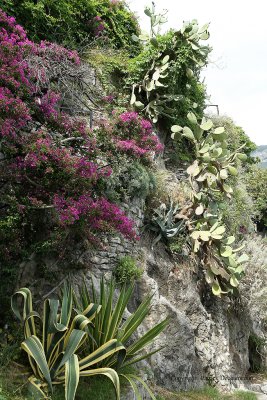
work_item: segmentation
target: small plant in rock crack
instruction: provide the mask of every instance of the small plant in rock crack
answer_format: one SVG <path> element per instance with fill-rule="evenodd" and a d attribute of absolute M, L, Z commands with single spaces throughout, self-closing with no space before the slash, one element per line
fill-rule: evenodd
<path fill-rule="evenodd" d="M 119 259 L 119 260 L 116 267 L 114 271 L 114 276 L 116 281 L 119 285 L 128 284 L 134 282 L 139 279 L 142 276 L 143 270 L 137 266 L 135 259 L 130 256 L 126 256 Z"/>
<path fill-rule="evenodd" d="M 170 251 L 174 254 L 185 255 L 189 253 L 190 251 L 190 245 L 189 236 L 188 236 L 184 234 L 179 234 L 179 235 L 175 237 L 171 240 L 169 245 Z"/>

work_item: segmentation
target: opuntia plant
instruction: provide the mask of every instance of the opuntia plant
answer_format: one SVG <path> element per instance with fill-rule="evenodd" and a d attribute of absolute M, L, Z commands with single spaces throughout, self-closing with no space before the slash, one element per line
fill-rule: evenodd
<path fill-rule="evenodd" d="M 191 206 L 187 209 L 191 222 L 187 224 L 193 244 L 193 251 L 201 255 L 201 263 L 205 272 L 206 281 L 211 285 L 213 293 L 219 296 L 223 293 L 232 292 L 238 285 L 240 280 L 244 274 L 243 264 L 249 259 L 245 253 L 239 256 L 237 254 L 243 247 L 236 248 L 232 246 L 235 241 L 235 236 L 227 236 L 225 227 L 223 223 L 221 210 L 223 197 L 231 198 L 233 191 L 232 187 L 227 183 L 228 177 L 237 175 L 238 160 L 244 160 L 247 156 L 241 152 L 242 146 L 234 152 L 227 149 L 226 133 L 223 127 L 213 128 L 213 121 L 204 117 L 199 124 L 195 114 L 191 112 L 187 116 L 192 128 L 172 125 L 172 138 L 175 140 L 181 136 L 185 137 L 194 144 L 196 159 L 187 169 L 191 189 Z"/>
<path fill-rule="evenodd" d="M 194 64 L 200 67 L 205 65 L 207 57 L 211 49 L 209 46 L 203 46 L 200 42 L 209 38 L 209 34 L 208 30 L 209 24 L 205 24 L 203 27 L 199 27 L 197 21 L 185 22 L 183 26 L 180 30 L 174 32 L 172 40 L 172 48 L 168 50 L 163 50 L 160 45 L 158 33 L 155 28 L 166 22 L 165 12 L 161 14 L 156 14 L 154 4 L 151 8 L 147 7 L 144 12 L 150 19 L 150 34 L 143 32 L 139 37 L 135 36 L 133 40 L 139 40 L 148 47 L 152 48 L 151 55 L 151 65 L 145 73 L 140 82 L 133 84 L 130 104 L 143 112 L 156 124 L 161 116 L 172 118 L 173 110 L 168 103 L 175 101 L 180 101 L 184 99 L 184 95 L 179 93 L 179 86 L 173 90 L 165 90 L 168 86 L 166 81 L 170 73 L 171 67 L 176 62 L 179 57 L 179 50 L 181 46 L 181 42 L 190 49 L 190 58 Z M 180 68 L 185 68 L 185 74 L 189 80 L 194 76 L 194 71 L 190 68 L 185 66 L 181 60 Z"/>

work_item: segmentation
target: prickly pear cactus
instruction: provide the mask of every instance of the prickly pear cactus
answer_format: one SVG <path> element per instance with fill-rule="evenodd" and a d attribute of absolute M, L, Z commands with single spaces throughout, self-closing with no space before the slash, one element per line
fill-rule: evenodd
<path fill-rule="evenodd" d="M 191 187 L 191 205 L 189 209 L 190 223 L 188 224 L 194 252 L 199 253 L 207 282 L 211 285 L 213 293 L 219 296 L 226 293 L 233 292 L 244 274 L 243 264 L 249 259 L 246 254 L 239 254 L 243 247 L 234 247 L 235 236 L 227 236 L 225 227 L 222 222 L 221 210 L 225 197 L 230 199 L 233 192 L 232 188 L 228 183 L 229 177 L 238 175 L 238 160 L 244 160 L 247 156 L 241 152 L 242 146 L 235 153 L 227 149 L 226 134 L 223 127 L 213 128 L 213 121 L 204 117 L 200 123 L 192 111 L 187 116 L 193 128 L 183 127 L 176 125 L 172 125 L 172 137 L 175 141 L 180 136 L 185 137 L 192 142 L 195 148 L 196 159 L 187 170 Z"/>

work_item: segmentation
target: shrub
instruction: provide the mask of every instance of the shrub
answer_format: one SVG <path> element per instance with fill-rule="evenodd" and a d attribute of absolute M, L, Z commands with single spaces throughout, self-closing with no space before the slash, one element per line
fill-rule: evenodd
<path fill-rule="evenodd" d="M 14 281 L 14 268 L 35 249 L 37 242 L 51 240 L 54 234 L 71 242 L 79 235 L 86 236 L 92 244 L 96 244 L 97 233 L 117 231 L 129 238 L 136 238 L 133 221 L 128 218 L 117 205 L 112 203 L 106 198 L 103 188 L 112 171 L 107 162 L 108 157 L 95 144 L 95 138 L 82 119 L 74 118 L 60 110 L 60 94 L 54 90 L 57 70 L 61 75 L 64 68 L 69 72 L 80 68 L 80 60 L 76 52 L 68 50 L 58 45 L 45 42 L 35 44 L 29 40 L 23 28 L 17 24 L 14 18 L 8 16 L 0 9 L 0 130 L 1 164 L 0 176 L 1 184 L 0 219 L 0 228 L 4 233 L 0 240 L 1 273 Z"/>
<path fill-rule="evenodd" d="M 95 139 L 98 149 L 101 149 L 102 153 L 106 153 L 108 162 L 108 164 L 118 162 L 119 157 L 118 157 L 117 153 L 125 155 L 131 160 L 137 161 L 142 164 L 149 165 L 155 156 L 163 150 L 163 146 L 160 142 L 158 137 L 154 131 L 151 122 L 143 118 L 135 112 L 127 111 L 120 114 L 114 113 L 113 118 L 109 121 L 103 121 L 98 128 L 94 130 Z"/>
<path fill-rule="evenodd" d="M 120 200 L 124 201 L 130 198 L 139 197 L 137 198 L 146 199 L 149 194 L 155 189 L 156 185 L 155 178 L 153 173 L 150 169 L 145 167 L 137 161 L 133 162 L 125 156 L 120 159 L 118 163 L 114 165 L 112 174 L 107 182 L 106 194 L 108 198 L 112 201 Z"/>
<path fill-rule="evenodd" d="M 107 48 L 96 48 L 87 50 L 84 56 L 86 60 L 96 71 L 97 76 L 101 83 L 104 93 L 101 99 L 102 104 L 106 111 L 112 112 L 116 106 L 128 107 L 128 97 L 123 84 L 128 72 L 129 60 L 129 55 L 123 50 L 119 50 Z"/>
<path fill-rule="evenodd" d="M 265 230 L 267 227 L 267 169 L 262 169 L 256 166 L 252 166 L 245 177 L 248 192 L 252 198 L 254 203 L 255 211 L 256 218 L 255 219 L 257 223 L 260 230 Z"/>
<path fill-rule="evenodd" d="M 252 199 L 248 193 L 245 185 L 240 182 L 232 186 L 233 188 L 233 192 L 231 200 L 222 204 L 222 209 L 223 219 L 226 225 L 227 231 L 230 235 L 234 235 L 238 240 L 242 240 L 246 234 L 251 233 L 256 229 L 252 220 L 255 213 L 255 209 L 254 204 Z"/>
<path fill-rule="evenodd" d="M 16 18 L 18 22 L 24 26 L 30 39 L 36 41 L 47 40 L 61 44 L 73 48 L 84 46 L 96 39 L 101 40 L 103 43 L 116 48 L 125 48 L 133 54 L 137 52 L 139 48 L 138 44 L 133 42 L 131 38 L 133 34 L 138 34 L 139 28 L 137 21 L 134 15 L 128 8 L 124 1 L 116 0 L 104 0 L 100 2 L 96 0 L 65 0 L 53 1 L 43 0 L 37 2 L 33 0 L 3 0 L 1 3 L 3 10 Z"/>
<path fill-rule="evenodd" d="M 183 254 L 184 247 L 187 243 L 188 242 L 188 238 L 187 236 L 183 234 L 184 235 L 179 235 L 172 240 L 169 245 L 170 251 L 175 254 Z"/>
<path fill-rule="evenodd" d="M 265 337 L 260 337 L 254 334 L 250 334 L 248 341 L 249 356 L 250 366 L 250 371 L 253 372 L 264 372 L 265 368 L 264 367 L 264 349 L 266 346 L 266 341 Z"/>
<path fill-rule="evenodd" d="M 119 151 L 125 152 L 135 158 L 138 158 L 142 160 L 146 160 L 150 158 L 154 153 L 158 153 L 162 151 L 163 147 L 159 141 L 157 136 L 153 132 L 153 128 L 151 123 L 147 120 L 142 118 L 135 112 L 125 112 L 117 116 L 115 121 L 114 128 L 114 134 L 115 142 L 116 146 Z"/>
<path fill-rule="evenodd" d="M 72 118 L 58 110 L 57 104 L 60 96 L 50 91 L 42 95 L 42 86 L 36 80 L 36 74 L 45 72 L 42 65 L 37 73 L 24 60 L 24 56 L 30 53 L 59 63 L 67 58 L 74 64 L 79 64 L 79 59 L 76 53 L 71 52 L 63 48 L 46 43 L 41 43 L 38 47 L 28 40 L 22 28 L 16 24 L 14 18 L 8 17 L 1 11 L 1 36 L 0 50 L 4 56 L 0 61 L 5 72 L 0 78 L 2 84 L 11 88 L 0 88 L 0 100 L 3 106 L 1 110 L 1 144 L 7 161 L 5 166 L 9 169 L 2 172 L 2 178 L 14 185 L 12 189 L 17 198 L 17 202 L 21 210 L 25 207 L 41 208 L 46 207 L 53 208 L 57 214 L 58 220 L 61 225 L 71 225 L 78 221 L 90 223 L 92 230 L 108 231 L 117 229 L 129 236 L 133 226 L 119 209 L 101 196 L 96 196 L 98 183 L 109 176 L 111 172 L 110 168 L 100 165 L 94 159 L 92 152 L 93 144 L 89 137 L 89 133 L 84 122 Z M 46 126 L 25 135 L 21 130 L 33 116 L 40 119 Z M 50 78 L 44 74 L 41 84 L 45 85 Z M 57 129 L 57 136 L 51 129 Z M 40 96 L 36 105 L 36 95 Z M 10 70 L 10 77 L 5 75 Z M 9 113 L 12 107 L 13 113 Z M 77 134 L 79 138 L 76 143 Z"/>
<path fill-rule="evenodd" d="M 126 284 L 128 284 L 137 280 L 142 276 L 143 270 L 138 267 L 135 260 L 131 257 L 129 256 L 125 256 L 119 260 L 116 267 L 114 271 L 114 276 L 117 283 L 121 285 Z"/>
<path fill-rule="evenodd" d="M 251 155 L 253 151 L 257 149 L 257 145 L 251 141 L 249 137 L 240 126 L 237 126 L 231 118 L 225 115 L 221 116 L 216 116 L 212 115 L 214 116 L 210 116 L 213 122 L 215 127 L 223 126 L 227 135 L 227 139 L 228 148 L 233 151 L 237 150 L 241 146 L 245 146 L 242 148 L 242 152 L 247 155 L 247 159 L 245 165 L 246 163 L 251 164 L 255 163 L 257 159 Z"/>

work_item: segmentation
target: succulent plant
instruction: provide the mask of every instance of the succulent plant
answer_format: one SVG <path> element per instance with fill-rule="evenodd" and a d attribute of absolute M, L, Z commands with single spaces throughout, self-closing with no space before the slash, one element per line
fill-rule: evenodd
<path fill-rule="evenodd" d="M 178 204 L 174 205 L 172 200 L 168 206 L 163 203 L 156 209 L 155 209 L 149 225 L 148 224 L 149 229 L 157 233 L 157 237 L 153 240 L 152 247 L 160 240 L 162 239 L 166 241 L 176 236 L 184 230 L 185 224 L 185 220 L 178 220 L 177 222 L 176 216 L 178 212 L 179 208 Z"/>
<path fill-rule="evenodd" d="M 160 116 L 165 116 L 172 118 L 173 109 L 169 107 L 168 102 L 184 100 L 184 96 L 180 94 L 173 94 L 169 91 L 164 92 L 163 88 L 168 87 L 164 81 L 169 75 L 171 63 L 176 61 L 175 58 L 177 55 L 175 51 L 170 54 L 166 52 L 158 50 L 154 54 L 151 60 L 151 65 L 140 82 L 136 83 L 132 86 L 132 92 L 130 104 L 136 108 L 145 112 L 154 123 L 157 123 Z M 179 48 L 179 40 L 182 36 L 184 41 L 188 43 L 194 52 L 193 61 L 200 66 L 204 66 L 206 57 L 211 50 L 209 46 L 203 46 L 200 42 L 209 38 L 209 33 L 208 31 L 209 23 L 200 28 L 197 21 L 193 20 L 192 22 L 186 22 L 181 29 L 174 33 L 173 44 L 173 48 Z M 132 38 L 137 41 L 139 40 L 146 45 L 152 45 L 154 49 L 159 49 L 158 37 L 157 36 L 161 25 L 167 21 L 165 12 L 156 15 L 154 3 L 152 3 L 152 8 L 146 7 L 145 13 L 150 19 L 150 34 L 143 31 L 139 37 L 135 36 Z M 185 73 L 189 80 L 195 75 L 191 68 L 186 68 Z M 158 31 L 156 31 L 155 27 L 158 27 Z"/>
<path fill-rule="evenodd" d="M 194 252 L 201 254 L 201 261 L 204 268 L 207 282 L 211 285 L 213 293 L 219 296 L 224 293 L 232 292 L 238 285 L 244 273 L 243 263 L 249 260 L 246 254 L 238 256 L 237 254 L 243 247 L 235 248 L 231 245 L 236 241 L 234 236 L 227 237 L 225 227 L 222 222 L 221 205 L 218 201 L 218 192 L 230 199 L 233 191 L 232 187 L 226 183 L 230 176 L 236 176 L 238 172 L 238 160 L 244 160 L 246 155 L 240 152 L 243 146 L 232 152 L 227 148 L 226 135 L 223 127 L 214 128 L 211 120 L 203 117 L 200 123 L 194 113 L 190 112 L 187 117 L 191 124 L 192 128 L 173 125 L 171 129 L 174 141 L 181 136 L 191 141 L 195 148 L 196 159 L 187 169 L 191 186 L 191 195 L 193 215 L 190 226 Z"/>

